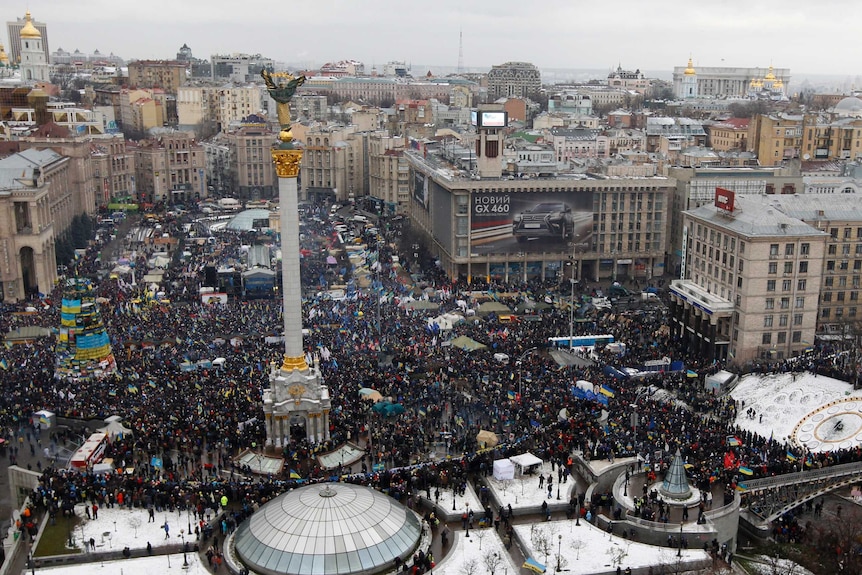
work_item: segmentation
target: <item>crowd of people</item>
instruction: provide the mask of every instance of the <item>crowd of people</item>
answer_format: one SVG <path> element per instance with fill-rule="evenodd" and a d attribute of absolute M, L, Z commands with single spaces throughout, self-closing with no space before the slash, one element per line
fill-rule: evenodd
<path fill-rule="evenodd" d="M 232 298 L 225 304 L 202 303 L 198 291 L 205 267 L 238 265 L 246 245 L 263 240 L 255 234 L 224 231 L 213 241 L 191 241 L 183 235 L 181 222 L 165 222 L 163 231 L 181 239 L 176 249 L 189 255 L 174 259 L 155 298 L 144 281 L 149 250 L 130 245 L 133 279 L 103 277 L 97 284 L 102 314 L 116 358 L 117 374 L 101 379 L 54 379 L 53 336 L 1 348 L 0 421 L 10 440 L 32 431 L 32 413 L 43 408 L 70 422 L 120 416 L 132 433 L 113 440 L 106 455 L 133 474 L 107 477 L 52 465 L 52 457 L 73 436 L 59 433 L 52 439 L 35 505 L 49 513 L 61 512 L 74 502 L 190 510 L 199 517 L 218 510 L 221 495 L 229 496 L 233 522 L 239 522 L 261 503 L 299 482 L 328 480 L 334 471 L 322 468 L 315 457 L 349 440 L 371 448 L 348 480 L 372 484 L 413 505 L 416 489 L 465 488 L 469 473 L 490 468 L 493 460 L 525 449 L 565 466 L 575 451 L 590 459 L 638 455 L 660 473 L 678 449 L 691 465 L 690 478 L 699 489 L 709 491 L 713 483 L 734 486 L 741 463 L 760 476 L 796 471 L 805 459 L 788 460 L 786 445 L 738 429 L 734 423 L 740 407 L 730 398 L 705 391 L 701 378 L 724 366 L 691 354 L 668 334 L 663 313 L 630 317 L 605 311 L 572 326 L 569 311 L 552 306 L 536 312 L 541 321 L 503 323 L 497 315 L 468 315 L 447 334 L 429 325 L 428 317 L 465 307 L 474 310 L 489 296 L 512 309 L 558 298 L 559 285 L 545 280 L 511 284 L 452 281 L 425 254 L 403 265 L 396 263 L 398 228 L 393 225 L 386 240 L 372 243 L 367 255 L 375 263 L 373 280 L 361 289 L 322 208 L 308 208 L 303 219 L 302 275 L 307 354 L 317 359 L 333 403 L 329 441 L 317 445 L 298 433 L 283 449 L 285 476 L 251 478 L 233 463 L 234 455 L 264 445 L 261 390 L 268 386 L 269 364 L 281 358 L 281 344 L 265 341 L 283 333 L 281 302 L 276 298 L 247 301 Z M 570 332 L 606 333 L 627 344 L 625 357 L 603 354 L 591 366 L 559 365 L 547 351 L 547 339 Z M 0 318 L 2 332 L 27 325 L 58 327 L 62 284 L 40 300 L 7 308 Z M 634 385 L 605 374 L 603 365 L 634 366 L 667 356 L 683 362 L 698 378 L 686 377 L 686 372 L 662 373 Z M 811 353 L 804 366 L 789 363 L 750 366 L 751 370 L 812 369 L 841 376 L 842 365 L 827 351 Z M 68 271 L 68 275 L 97 275 L 104 244 L 96 242 Z M 383 417 L 357 391 L 365 386 L 404 407 L 402 414 Z M 570 393 L 577 379 L 610 389 L 606 401 L 585 400 Z M 855 449 L 817 455 L 811 463 L 818 466 L 862 459 L 862 451 Z M 479 430 L 493 430 L 503 441 L 496 451 L 479 451 L 476 436 Z M 468 352 L 446 344 L 453 335 L 465 335 L 487 346 L 488 350 Z M 417 297 L 440 305 L 437 311 L 412 310 L 398 304 Z M 346 297 L 333 298 L 326 289 L 344 284 Z M 588 294 L 595 287 L 579 282 L 577 295 Z M 739 445 L 728 446 L 727 436 L 739 437 Z M 296 470 L 302 479 L 290 479 L 287 470 Z M 725 465 L 729 451 L 737 465 Z"/>

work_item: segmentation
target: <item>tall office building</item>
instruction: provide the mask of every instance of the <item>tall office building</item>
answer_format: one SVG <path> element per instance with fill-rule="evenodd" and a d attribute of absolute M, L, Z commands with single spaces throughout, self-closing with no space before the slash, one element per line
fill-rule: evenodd
<path fill-rule="evenodd" d="M 14 21 L 6 22 L 9 41 L 10 55 L 11 62 L 16 64 L 21 61 L 21 31 L 28 23 L 40 33 L 43 53 L 44 51 L 45 62 L 49 62 L 50 54 L 48 42 L 47 28 L 45 23 L 32 20 L 29 10 L 23 18 L 18 18 Z"/>

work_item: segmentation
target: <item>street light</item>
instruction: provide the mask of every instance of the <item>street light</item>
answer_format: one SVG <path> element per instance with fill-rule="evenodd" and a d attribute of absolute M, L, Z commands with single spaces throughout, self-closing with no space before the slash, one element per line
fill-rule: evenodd
<path fill-rule="evenodd" d="M 677 557 L 681 557 L 682 542 L 683 532 L 683 528 L 684 524 L 682 520 L 680 523 L 680 533 L 678 545 L 678 550 Z"/>
<path fill-rule="evenodd" d="M 518 358 L 515 365 L 519 366 L 518 390 L 519 396 L 522 396 L 522 373 L 523 369 L 522 364 L 527 355 L 534 351 L 538 350 L 538 347 L 531 347 L 522 353 Z"/>
<path fill-rule="evenodd" d="M 467 521 L 466 526 L 466 537 L 469 538 L 470 534 L 469 535 L 470 527 L 469 505 L 469 502 L 465 502 L 466 510 Z"/>
<path fill-rule="evenodd" d="M 575 281 L 572 276 L 569 280 L 571 285 L 570 308 L 570 320 L 569 325 L 570 329 L 569 332 L 570 344 L 569 348 L 571 353 L 573 350 L 573 335 L 574 313 L 574 293 Z"/>
<path fill-rule="evenodd" d="M 181 529 L 180 532 L 183 544 L 183 551 L 184 561 L 183 566 L 188 568 L 189 564 L 187 558 L 186 548 L 186 544 L 184 536 L 185 534 L 185 530 Z"/>
<path fill-rule="evenodd" d="M 580 498 L 578 494 L 576 501 L 576 519 L 575 526 L 580 526 L 579 520 L 580 518 Z"/>
<path fill-rule="evenodd" d="M 560 533 L 558 536 L 558 552 L 557 557 L 556 572 L 559 572 L 561 569 L 561 544 L 562 536 Z"/>

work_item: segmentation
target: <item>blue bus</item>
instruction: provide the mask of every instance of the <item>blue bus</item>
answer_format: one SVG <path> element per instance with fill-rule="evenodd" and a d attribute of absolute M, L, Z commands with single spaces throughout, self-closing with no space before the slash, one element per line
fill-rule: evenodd
<path fill-rule="evenodd" d="M 576 348 L 579 347 L 603 347 L 615 341 L 614 335 L 580 335 L 582 336 L 564 337 L 554 337 L 548 338 L 548 342 L 551 346 L 559 348 L 564 347 Z"/>

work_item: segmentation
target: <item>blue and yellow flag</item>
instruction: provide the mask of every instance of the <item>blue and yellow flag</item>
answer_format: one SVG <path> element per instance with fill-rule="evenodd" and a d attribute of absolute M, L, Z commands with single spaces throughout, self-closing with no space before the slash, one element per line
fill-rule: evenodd
<path fill-rule="evenodd" d="M 611 398 L 615 397 L 615 391 L 611 388 L 609 386 L 602 384 L 599 390 L 601 394 L 607 397 Z"/>
<path fill-rule="evenodd" d="M 289 478 L 292 479 L 301 479 L 301 477 L 298 472 L 292 469 L 290 469 L 289 474 Z"/>

